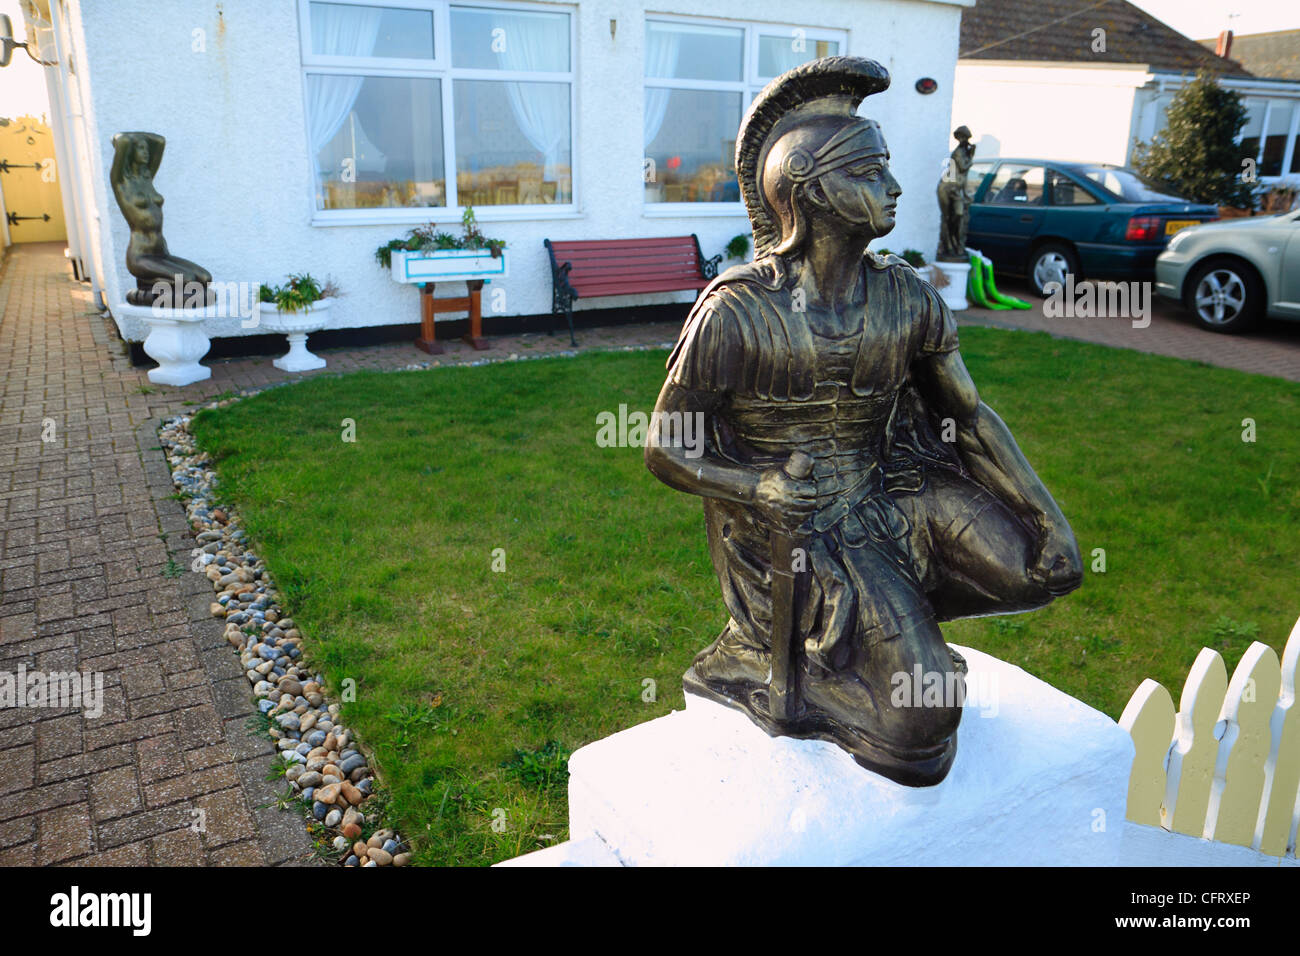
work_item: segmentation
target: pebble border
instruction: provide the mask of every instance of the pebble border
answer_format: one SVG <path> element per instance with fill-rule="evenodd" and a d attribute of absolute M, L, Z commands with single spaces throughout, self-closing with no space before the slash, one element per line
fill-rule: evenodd
<path fill-rule="evenodd" d="M 188 429 L 192 416 L 186 413 L 164 421 L 158 434 L 176 489 L 186 496 L 185 511 L 196 539 L 190 570 L 205 575 L 217 595 L 209 608 L 212 617 L 225 620 L 225 640 L 237 651 L 260 713 L 271 721 L 268 731 L 286 768 L 284 775 L 293 793 L 306 804 L 312 817 L 335 835 L 330 843 L 344 866 L 404 866 L 410 862 L 409 848 L 392 828 L 379 828 L 365 842 L 360 839 L 367 819 L 360 807 L 374 792 L 373 772 L 350 731 L 338 722 L 339 704 L 326 699 L 321 678 L 301 664 L 301 632 L 284 613 L 271 575 L 263 560 L 248 549 L 246 535 L 234 510 L 218 502 L 217 479 L 206 453 L 197 450 Z M 210 409 L 228 405 L 239 399 L 226 399 L 203 406 Z"/>

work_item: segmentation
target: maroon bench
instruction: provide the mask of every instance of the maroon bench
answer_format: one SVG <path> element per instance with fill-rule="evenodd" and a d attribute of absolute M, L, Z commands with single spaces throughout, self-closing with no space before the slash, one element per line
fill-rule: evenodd
<path fill-rule="evenodd" d="M 576 346 L 572 315 L 573 301 L 578 298 L 686 290 L 702 290 L 716 275 L 722 255 L 704 260 L 696 235 L 640 239 L 559 241 L 543 240 L 551 260 L 553 283 L 553 316 L 566 315 L 572 344 Z"/>

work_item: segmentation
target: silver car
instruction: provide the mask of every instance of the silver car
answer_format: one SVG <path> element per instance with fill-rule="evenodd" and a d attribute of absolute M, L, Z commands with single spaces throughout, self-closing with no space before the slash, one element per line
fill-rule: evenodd
<path fill-rule="evenodd" d="M 1264 314 L 1274 318 L 1300 320 L 1300 209 L 1278 215 L 1227 220 L 1186 228 L 1175 234 L 1155 261 L 1156 293 L 1183 303 L 1205 329 L 1229 334 L 1245 331 Z"/>

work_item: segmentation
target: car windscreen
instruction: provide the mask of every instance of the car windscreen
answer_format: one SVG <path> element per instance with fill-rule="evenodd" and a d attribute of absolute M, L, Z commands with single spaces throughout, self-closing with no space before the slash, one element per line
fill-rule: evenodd
<path fill-rule="evenodd" d="M 1120 167 L 1098 166 L 1078 167 L 1077 172 L 1124 200 L 1130 202 L 1185 201 L 1130 169 Z"/>

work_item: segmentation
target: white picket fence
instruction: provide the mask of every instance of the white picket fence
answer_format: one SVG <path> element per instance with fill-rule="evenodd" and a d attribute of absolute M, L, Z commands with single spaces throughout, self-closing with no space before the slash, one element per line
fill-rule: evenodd
<path fill-rule="evenodd" d="M 1296 699 L 1297 664 L 1300 660 L 1300 622 L 1296 622 L 1280 660 L 1270 646 L 1252 642 L 1229 681 L 1223 659 L 1214 649 L 1202 648 L 1183 686 L 1177 713 L 1169 692 L 1160 683 L 1146 678 L 1132 697 L 1118 723 L 1132 735 L 1136 751 L 1129 782 L 1127 818 L 1133 822 L 1214 841 L 1248 847 L 1273 857 L 1295 856 L 1300 809 L 1300 707 Z"/>

